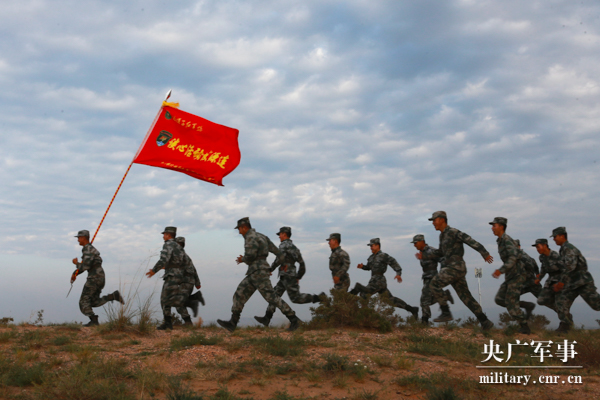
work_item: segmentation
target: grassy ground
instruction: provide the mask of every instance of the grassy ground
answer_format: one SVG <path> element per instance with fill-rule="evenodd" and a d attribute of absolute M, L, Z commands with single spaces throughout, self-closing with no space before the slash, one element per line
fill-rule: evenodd
<path fill-rule="evenodd" d="M 44 326 L 0 324 L 0 399 L 168 399 L 172 400 L 199 399 L 452 399 L 508 398 L 573 399 L 600 398 L 600 330 L 575 330 L 564 337 L 537 327 L 530 336 L 519 335 L 510 325 L 484 333 L 472 321 L 431 328 L 404 321 L 399 327 L 372 330 L 343 328 L 302 328 L 291 335 L 280 328 L 242 328 L 231 334 L 214 326 L 189 329 L 178 327 L 172 332 L 155 331 L 147 324 L 141 328 L 113 323 L 85 329 L 77 324 Z M 558 343 L 575 342 L 576 357 L 563 364 L 556 356 L 540 363 L 529 346 L 515 346 L 509 362 L 481 362 L 486 358 L 483 345 L 499 344 L 505 358 L 509 342 L 553 341 L 553 355 Z M 582 384 L 480 384 L 480 377 L 491 372 L 507 372 L 513 375 L 532 375 L 531 380 L 539 380 L 538 375 L 581 376 Z M 483 370 L 475 367 L 493 364 L 497 366 L 583 366 L 579 369 L 541 370 L 537 369 Z"/>

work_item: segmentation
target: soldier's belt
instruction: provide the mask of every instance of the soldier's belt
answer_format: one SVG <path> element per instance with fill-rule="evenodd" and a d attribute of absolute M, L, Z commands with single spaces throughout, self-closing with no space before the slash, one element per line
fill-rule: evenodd
<path fill-rule="evenodd" d="M 384 274 L 382 273 L 372 273 L 372 276 L 384 276 Z"/>

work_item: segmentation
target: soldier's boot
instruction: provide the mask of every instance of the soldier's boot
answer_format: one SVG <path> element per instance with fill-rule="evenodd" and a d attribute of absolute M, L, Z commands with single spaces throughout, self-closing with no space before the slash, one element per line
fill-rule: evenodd
<path fill-rule="evenodd" d="M 267 311 L 264 317 L 262 317 L 254 316 L 255 320 L 266 327 L 268 327 L 270 323 L 271 317 L 272 319 L 273 313 L 268 311 Z"/>
<path fill-rule="evenodd" d="M 349 291 L 349 293 L 355 295 L 359 295 L 361 292 L 361 287 L 360 289 L 358 282 L 353 289 Z"/>
<path fill-rule="evenodd" d="M 526 312 L 526 320 L 529 320 L 531 317 L 532 313 L 536 306 L 534 303 L 522 301 L 520 303 L 520 307 L 524 308 Z"/>
<path fill-rule="evenodd" d="M 426 326 L 429 326 L 429 317 L 422 316 L 421 321 L 422 324 Z"/>
<path fill-rule="evenodd" d="M 312 302 L 315 303 L 320 303 L 325 301 L 327 297 L 327 295 L 323 292 L 321 292 L 321 293 L 317 295 L 313 295 L 313 299 Z"/>
<path fill-rule="evenodd" d="M 194 318 L 195 317 L 197 317 L 198 313 L 198 307 L 199 301 L 192 298 L 190 295 L 184 305 L 186 308 L 190 308 L 192 310 Z"/>
<path fill-rule="evenodd" d="M 527 321 L 520 323 L 519 333 L 525 334 L 529 334 L 531 333 L 530 326 L 529 328 Z"/>
<path fill-rule="evenodd" d="M 443 305 L 445 306 L 440 306 L 442 312 L 439 317 L 436 318 L 432 321 L 437 322 L 448 322 L 453 320 L 453 317 L 451 313 L 448 305 Z"/>
<path fill-rule="evenodd" d="M 445 290 L 444 293 L 446 294 L 446 298 L 449 303 L 454 304 L 454 300 L 452 296 L 450 291 L 449 290 Z"/>
<path fill-rule="evenodd" d="M 555 332 L 560 333 L 567 333 L 571 328 L 570 324 L 565 322 L 560 322 L 559 326 L 555 331 Z"/>
<path fill-rule="evenodd" d="M 418 320 L 418 315 L 419 307 L 415 307 L 407 306 L 407 311 L 409 311 L 415 319 L 416 320 Z"/>
<path fill-rule="evenodd" d="M 96 315 L 91 315 L 93 316 L 89 316 L 90 320 L 91 321 L 84 325 L 82 326 L 87 327 L 97 326 L 99 325 L 98 318 L 98 316 Z"/>
<path fill-rule="evenodd" d="M 484 313 L 479 313 L 481 314 L 476 314 L 476 316 L 480 323 L 483 331 L 487 331 L 491 329 L 494 325 L 492 321 L 490 321 Z"/>
<path fill-rule="evenodd" d="M 183 318 L 184 322 L 184 326 L 189 327 L 193 326 L 193 324 L 191 319 L 192 318 L 188 316 Z"/>
<path fill-rule="evenodd" d="M 301 322 L 299 318 L 294 314 L 293 316 L 289 317 L 288 318 L 290 322 L 290 326 L 288 327 L 287 331 L 292 332 L 298 329 L 300 322 Z"/>
<path fill-rule="evenodd" d="M 172 317 L 170 316 L 166 316 L 165 314 L 163 323 L 156 328 L 158 330 L 172 330 L 173 328 L 172 321 Z"/>
<path fill-rule="evenodd" d="M 238 314 L 232 314 L 231 318 L 229 321 L 225 321 L 218 319 L 217 322 L 219 325 L 231 332 L 234 332 L 236 328 L 239 321 L 240 315 Z"/>
<path fill-rule="evenodd" d="M 123 304 L 124 306 L 125 302 L 123 298 L 118 290 L 117 290 L 112 293 L 113 299 L 113 301 L 118 301 L 122 304 Z"/>
<path fill-rule="evenodd" d="M 197 291 L 197 292 L 190 296 L 189 299 L 199 301 L 204 307 L 205 305 L 205 301 L 201 292 L 202 291 Z"/>

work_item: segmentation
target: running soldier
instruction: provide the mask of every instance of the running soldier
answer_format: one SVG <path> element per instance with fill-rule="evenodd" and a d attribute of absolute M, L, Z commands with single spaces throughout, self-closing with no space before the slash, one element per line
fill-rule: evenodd
<path fill-rule="evenodd" d="M 109 301 L 118 301 L 122 304 L 125 303 L 118 290 L 110 294 L 100 297 L 101 292 L 105 285 L 105 274 L 102 265 L 102 259 L 98 250 L 89 242 L 89 230 L 80 230 L 76 237 L 81 247 L 82 245 L 82 259 L 80 263 L 76 257 L 72 261 L 76 268 L 71 277 L 71 285 L 76 279 L 76 277 L 85 271 L 89 271 L 83 288 L 79 303 L 80 310 L 85 315 L 89 317 L 90 321 L 83 326 L 88 327 L 99 325 L 98 316 L 94 314 L 92 308 L 96 308 L 105 304 Z"/>
<path fill-rule="evenodd" d="M 437 256 L 435 255 L 436 249 L 426 244 L 424 236 L 425 235 L 419 234 L 413 237 L 412 243 L 419 253 L 414 255 L 420 260 L 420 262 L 423 272 L 422 276 L 423 286 L 420 300 L 420 304 L 422 311 L 422 315 L 421 322 L 425 325 L 429 325 L 429 320 L 431 317 L 431 311 L 430 306 L 436 303 L 436 302 L 431 293 L 429 286 L 431 281 L 438 273 L 437 267 L 438 263 Z M 445 290 L 446 300 L 454 305 L 454 301 L 449 290 Z"/>
<path fill-rule="evenodd" d="M 186 300 L 189 294 L 183 285 L 184 281 L 184 252 L 181 247 L 175 240 L 177 228 L 169 226 L 162 232 L 164 241 L 159 260 L 152 269 L 145 274 L 149 279 L 162 269 L 166 270 L 163 277 L 164 282 L 161 294 L 161 306 L 163 313 L 164 320 L 162 324 L 157 327 L 157 330 L 169 330 L 173 329 L 171 308 L 175 307 L 179 308 L 184 306 Z"/>
<path fill-rule="evenodd" d="M 191 308 L 195 317 L 197 317 L 198 311 L 198 304 L 200 303 L 205 304 L 202 294 L 199 290 L 193 295 L 191 295 L 194 287 L 201 289 L 201 283 L 197 271 L 191 259 L 184 249 L 185 245 L 185 237 L 176 237 L 174 241 L 181 246 L 183 253 L 183 281 L 181 285 L 181 290 L 187 294 L 186 300 L 184 305 L 177 308 L 178 313 L 182 316 L 185 326 L 193 326 L 189 313 L 187 312 L 187 308 Z"/>
<path fill-rule="evenodd" d="M 558 283 L 565 269 L 564 264 L 559 254 L 555 251 L 550 249 L 548 244 L 548 240 L 544 238 L 536 240 L 534 245 L 540 256 L 541 269 L 540 274 L 537 275 L 535 283 L 539 284 L 548 273 L 548 278 L 537 298 L 537 303 L 547 307 L 557 312 L 555 301 L 556 299 L 556 293 L 553 288 L 554 284 Z"/>
<path fill-rule="evenodd" d="M 564 273 L 561 277 L 560 281 L 553 286 L 554 291 L 557 292 L 556 305 L 560 322 L 557 332 L 568 332 L 573 324 L 573 320 L 570 311 L 571 306 L 574 300 L 580 295 L 594 311 L 600 311 L 600 295 L 597 291 L 593 278 L 588 270 L 586 259 L 576 247 L 569 242 L 567 232 L 565 227 L 558 227 L 553 230 L 552 235 L 556 244 L 561 247 L 559 252 L 565 267 Z"/>
<path fill-rule="evenodd" d="M 521 291 L 521 296 L 527 293 L 531 293 L 537 299 L 542 290 L 542 286 L 537 282 L 536 284 L 536 279 L 540 272 L 537 262 L 522 249 L 519 239 L 514 239 L 520 252 L 520 260 L 525 276 L 525 282 Z M 521 300 L 518 305 L 526 311 L 526 319 L 529 320 L 536 305 L 534 303 Z"/>
<path fill-rule="evenodd" d="M 321 301 L 320 296 L 326 296 L 324 292 L 319 295 L 313 294 L 300 294 L 299 281 L 304 275 L 306 271 L 305 263 L 299 250 L 293 243 L 291 239 L 292 232 L 291 227 L 284 226 L 275 234 L 279 236 L 281 242 L 279 246 L 280 255 L 275 260 L 272 264 L 270 270 L 272 272 L 279 268 L 278 276 L 279 280 L 274 289 L 276 295 L 280 297 L 287 291 L 289 297 L 292 302 L 297 304 L 316 303 Z M 275 311 L 275 305 L 269 304 L 264 317 L 254 316 L 255 320 L 267 327 Z M 296 272 L 296 263 L 300 264 Z"/>
<path fill-rule="evenodd" d="M 376 293 L 389 296 L 389 299 L 395 307 L 404 309 L 411 313 L 415 319 L 418 319 L 418 312 L 419 308 L 410 306 L 402 300 L 392 295 L 387 287 L 387 282 L 384 275 L 389 265 L 396 273 L 395 279 L 400 283 L 402 282 L 401 274 L 402 269 L 398 262 L 392 257 L 380 250 L 381 245 L 379 238 L 373 238 L 368 245 L 371 249 L 372 253 L 369 257 L 366 266 L 362 263 L 358 264 L 357 268 L 367 271 L 371 270 L 371 278 L 367 286 L 357 283 L 350 293 L 365 298 L 369 295 Z"/>
<path fill-rule="evenodd" d="M 340 245 L 341 241 L 341 234 L 337 233 L 332 233 L 326 241 L 328 242 L 331 250 L 331 254 L 329 260 L 329 268 L 331 271 L 334 283 L 334 290 L 342 290 L 347 292 L 350 286 L 350 280 L 348 272 L 350 264 L 350 258 L 347 252 L 342 249 Z"/>
<path fill-rule="evenodd" d="M 275 293 L 270 280 L 270 267 L 266 260 L 269 252 L 279 256 L 281 251 L 272 243 L 268 237 L 255 231 L 251 226 L 250 219 L 246 217 L 239 220 L 236 227 L 235 227 L 244 238 L 245 242 L 245 253 L 237 258 L 237 264 L 244 263 L 248 265 L 246 276 L 239 284 L 233 297 L 232 315 L 230 321 L 216 320 L 220 325 L 231 332 L 233 332 L 237 326 L 240 316 L 245 304 L 257 289 L 269 304 L 279 308 L 284 315 L 289 319 L 290 325 L 287 331 L 293 331 L 297 329 L 300 321 L 293 310 Z"/>
<path fill-rule="evenodd" d="M 511 317 L 520 324 L 519 332 L 525 334 L 530 334 L 531 332 L 525 315 L 519 306 L 519 299 L 526 280 L 524 269 L 521 263 L 521 253 L 515 241 L 505 232 L 507 225 L 507 219 L 502 217 L 496 217 L 493 221 L 489 223 L 492 227 L 492 232 L 497 237 L 498 251 L 503 262 L 502 267 L 494 271 L 492 276 L 497 279 L 503 274 L 505 274 L 505 282 L 502 283 L 495 297 L 496 304 L 507 309 Z"/>
<path fill-rule="evenodd" d="M 430 284 L 430 289 L 434 298 L 440 305 L 442 312 L 440 316 L 433 321 L 438 322 L 447 322 L 453 319 L 452 315 L 447 304 L 446 296 L 443 288 L 451 284 L 462 302 L 476 315 L 484 331 L 492 328 L 493 324 L 483 312 L 480 306 L 469 291 L 466 279 L 466 265 L 463 258 L 464 252 L 464 244 L 466 244 L 481 254 L 485 261 L 492 264 L 493 258 L 482 245 L 473 239 L 469 235 L 449 226 L 447 222 L 447 216 L 445 211 L 435 211 L 430 219 L 435 229 L 441 232 L 440 237 L 440 247 L 435 253 L 438 261 L 444 257 L 444 262 L 438 274 L 434 276 Z M 417 258 L 421 260 L 421 255 L 417 252 Z"/>

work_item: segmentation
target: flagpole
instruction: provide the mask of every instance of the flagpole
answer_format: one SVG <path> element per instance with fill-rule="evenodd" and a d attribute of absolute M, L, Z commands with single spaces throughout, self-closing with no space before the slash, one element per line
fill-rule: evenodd
<path fill-rule="evenodd" d="M 104 220 L 110 209 L 131 167 L 140 150 L 146 142 L 149 135 L 153 128 L 160 113 L 160 109 L 153 123 L 147 133 L 143 141 L 127 169 L 116 190 L 98 226 L 90 243 L 93 243 L 96 236 L 102 225 Z M 169 99 L 171 94 L 172 90 L 169 90 L 165 98 L 164 102 Z"/>

